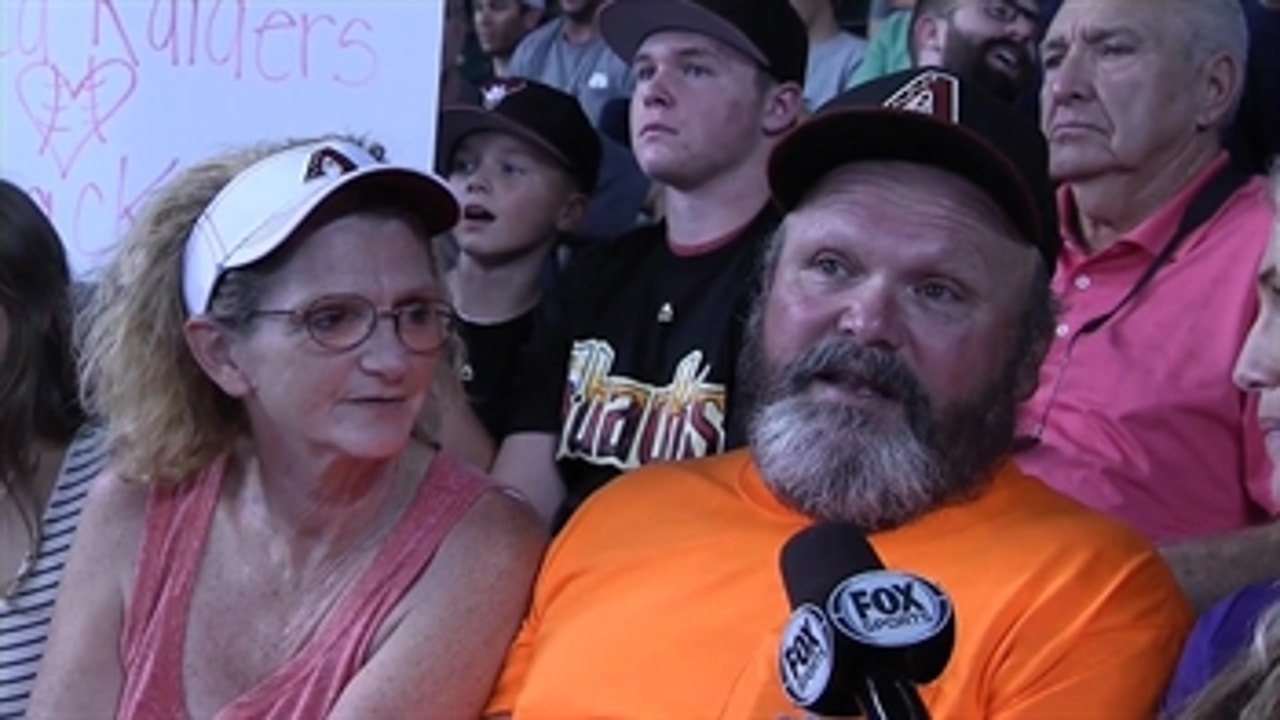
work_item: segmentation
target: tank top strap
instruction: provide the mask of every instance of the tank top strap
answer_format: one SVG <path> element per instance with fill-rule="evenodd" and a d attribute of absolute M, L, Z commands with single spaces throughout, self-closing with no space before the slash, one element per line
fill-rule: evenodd
<path fill-rule="evenodd" d="M 193 477 L 179 484 L 155 487 L 148 497 L 143 536 L 132 593 L 122 630 L 120 651 L 125 665 L 125 678 L 119 710 L 119 717 L 182 718 L 187 716 L 181 676 L 184 640 L 191 597 L 229 456 L 224 456 Z"/>

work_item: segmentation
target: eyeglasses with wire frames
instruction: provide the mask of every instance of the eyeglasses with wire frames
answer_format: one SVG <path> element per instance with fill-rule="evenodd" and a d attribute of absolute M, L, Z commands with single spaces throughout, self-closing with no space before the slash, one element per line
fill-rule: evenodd
<path fill-rule="evenodd" d="M 374 332 L 380 319 L 387 318 L 391 320 L 399 340 L 409 351 L 418 354 L 432 353 L 446 345 L 455 330 L 456 316 L 452 308 L 444 301 L 422 298 L 405 301 L 390 309 L 380 309 L 371 301 L 359 295 L 332 295 L 319 298 L 298 309 L 264 309 L 253 311 L 249 317 L 274 317 L 289 320 L 304 329 L 315 343 L 324 348 L 336 351 L 350 350 L 364 343 Z"/>

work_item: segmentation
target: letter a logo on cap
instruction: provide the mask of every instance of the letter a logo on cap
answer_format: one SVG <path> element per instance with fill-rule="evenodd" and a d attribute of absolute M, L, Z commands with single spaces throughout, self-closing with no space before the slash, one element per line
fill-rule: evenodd
<path fill-rule="evenodd" d="M 338 150 L 330 146 L 325 146 L 317 150 L 309 157 L 304 176 L 304 181 L 309 181 L 324 177 L 333 177 L 353 171 L 357 168 L 357 163 Z"/>
<path fill-rule="evenodd" d="M 958 79 L 951 75 L 937 71 L 931 70 L 919 74 L 892 94 L 883 104 L 887 108 L 923 113 L 953 124 L 959 123 L 959 111 L 960 91 Z"/>

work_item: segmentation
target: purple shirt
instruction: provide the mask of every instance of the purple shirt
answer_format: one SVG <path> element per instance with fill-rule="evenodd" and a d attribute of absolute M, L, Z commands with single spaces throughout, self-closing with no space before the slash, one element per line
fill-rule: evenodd
<path fill-rule="evenodd" d="M 1066 219 L 1075 217 L 1069 188 L 1059 192 L 1065 244 L 1052 284 L 1064 307 L 1056 339 L 1042 367 L 1038 392 L 1024 407 L 1019 430 L 1041 440 L 1019 456 L 1020 465 L 1058 490 L 1135 527 L 1157 543 L 1225 533 L 1268 520 L 1278 509 L 1270 487 L 1271 468 L 1257 423 L 1256 397 L 1236 389 L 1231 378 L 1235 358 L 1257 312 L 1256 275 L 1274 220 L 1263 178 L 1255 178 L 1231 196 L 1213 217 L 1191 233 L 1172 258 L 1138 296 L 1094 334 L 1080 334 L 1082 325 L 1114 308 L 1172 236 L 1192 198 L 1227 161 L 1225 153 L 1155 214 L 1099 253 L 1086 254 Z"/>
<path fill-rule="evenodd" d="M 1164 702 L 1163 711 L 1167 717 L 1175 717 L 1218 674 L 1249 645 L 1259 616 L 1280 600 L 1280 583 L 1268 583 L 1249 587 L 1218 603 L 1200 617 L 1185 647 Z"/>

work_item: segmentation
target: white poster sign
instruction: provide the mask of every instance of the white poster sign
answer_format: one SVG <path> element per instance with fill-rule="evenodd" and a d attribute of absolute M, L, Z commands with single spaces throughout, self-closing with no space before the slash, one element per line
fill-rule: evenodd
<path fill-rule="evenodd" d="M 73 270 L 81 276 L 101 266 L 148 194 L 182 168 L 211 154 L 242 144 L 335 132 L 362 134 L 384 145 L 391 158 L 426 170 L 433 160 L 444 0 L 0 0 L 0 175 L 28 190 L 53 220 L 68 247 Z"/>

